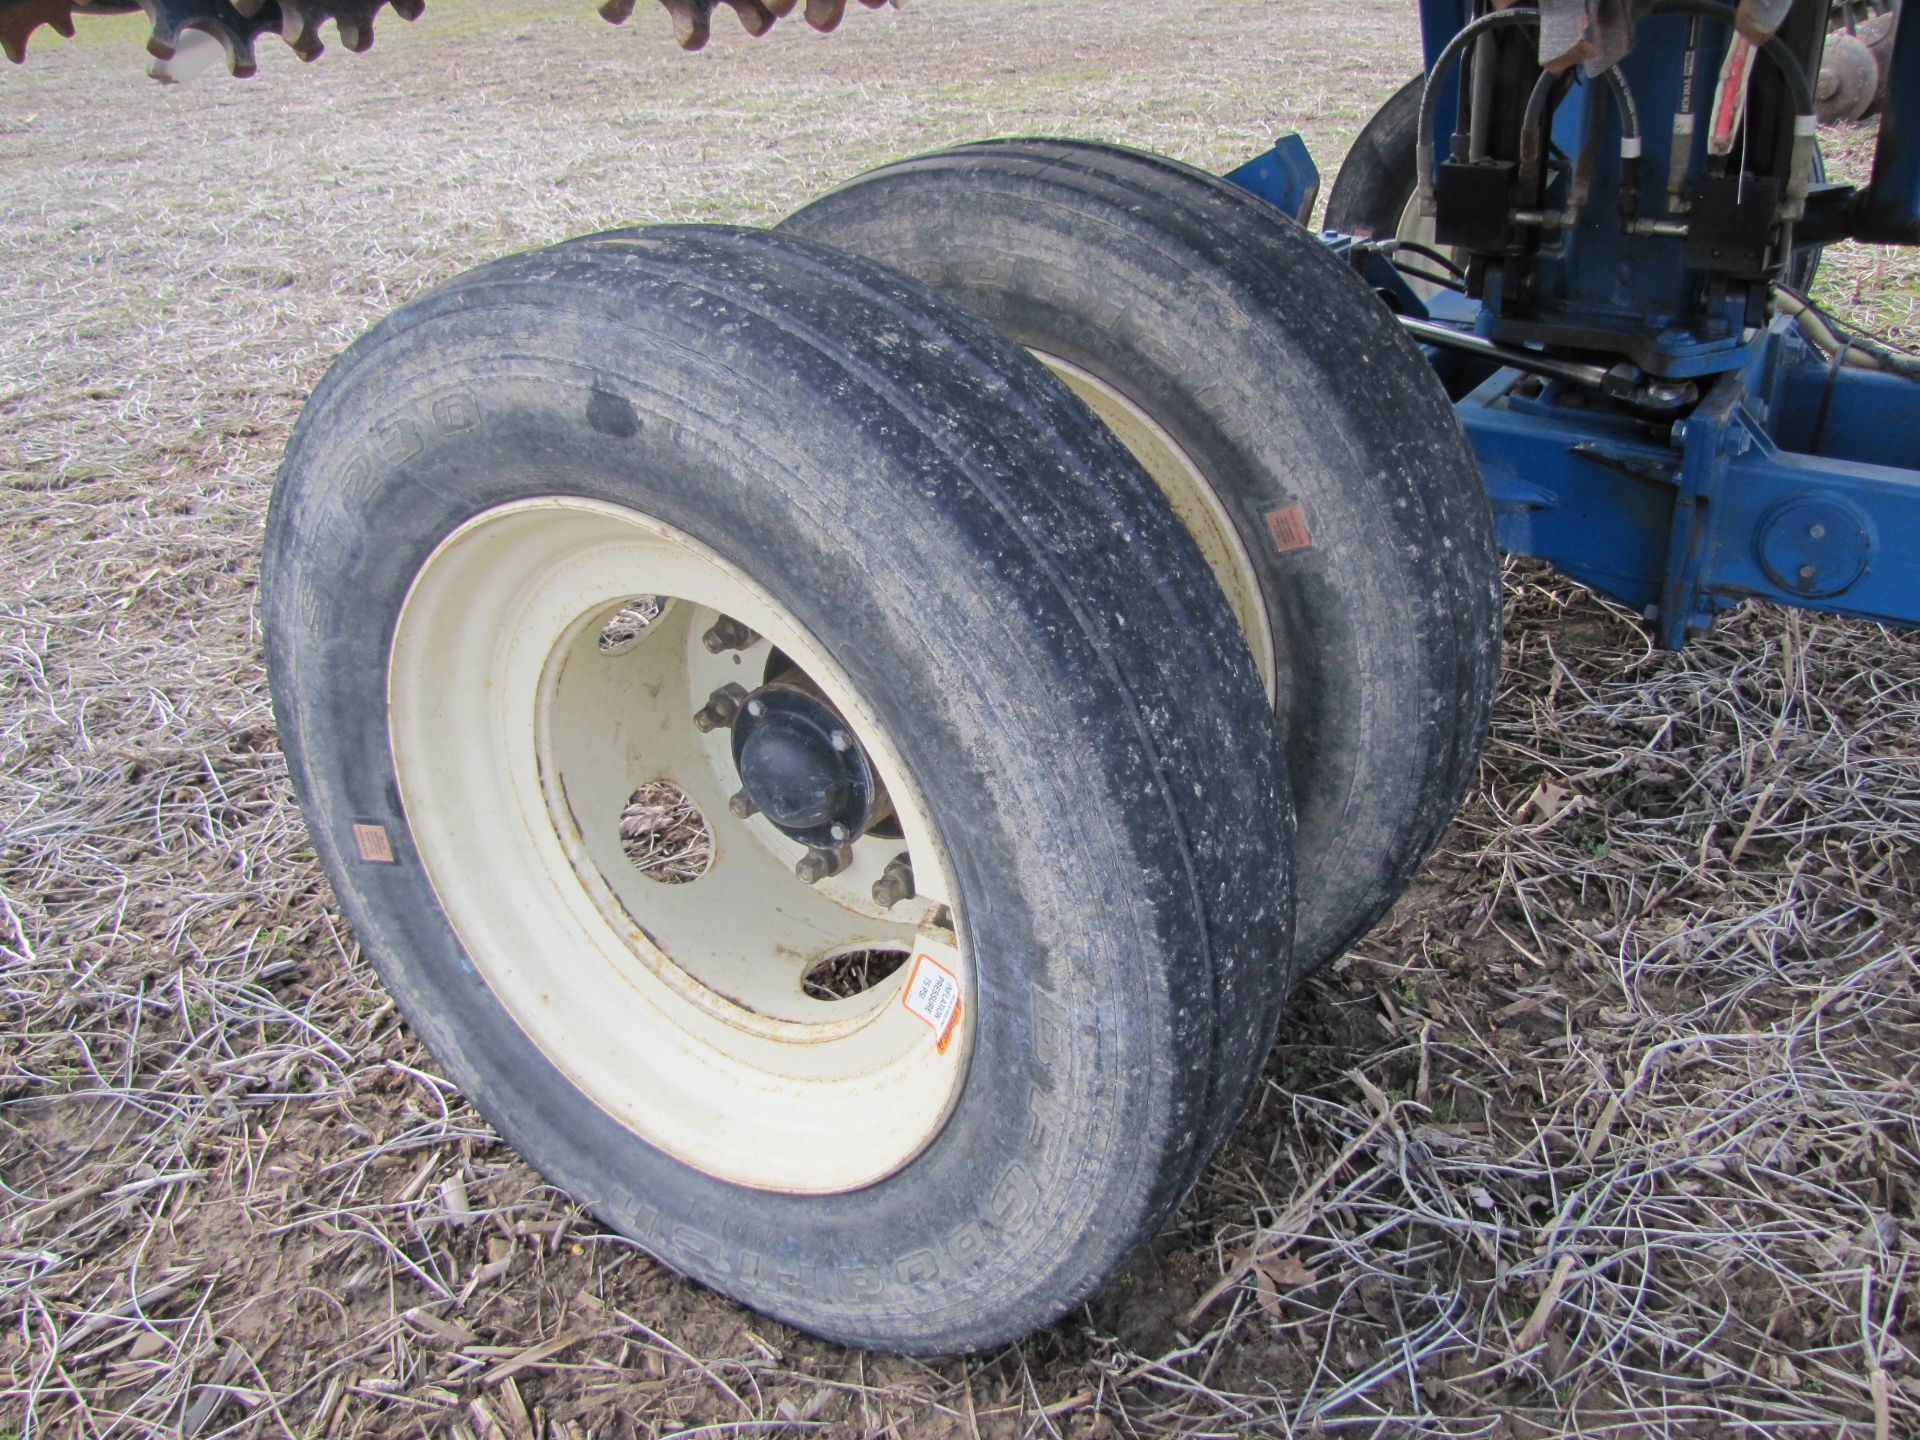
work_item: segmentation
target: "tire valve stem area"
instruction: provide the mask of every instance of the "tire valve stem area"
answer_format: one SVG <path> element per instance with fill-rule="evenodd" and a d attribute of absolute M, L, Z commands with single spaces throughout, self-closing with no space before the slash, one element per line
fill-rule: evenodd
<path fill-rule="evenodd" d="M 796 876 L 808 885 L 841 873 L 852 864 L 852 843 L 893 813 L 891 800 L 853 728 L 801 670 L 791 666 L 740 699 L 731 726 L 732 757 L 743 786 L 728 807 L 734 813 L 759 814 L 784 836 L 807 848 L 795 867 Z"/>

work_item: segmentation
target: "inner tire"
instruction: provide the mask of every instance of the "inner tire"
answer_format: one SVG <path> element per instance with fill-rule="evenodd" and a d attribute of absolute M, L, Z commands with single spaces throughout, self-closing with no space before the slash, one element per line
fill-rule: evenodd
<path fill-rule="evenodd" d="M 536 1168 L 662 1260 L 777 1318 L 844 1343 L 915 1352 L 960 1352 L 1014 1340 L 1083 1300 L 1169 1217 L 1271 1041 L 1264 997 L 1288 984 L 1290 804 L 1262 687 L 1221 594 L 1153 485 L 1084 407 L 1017 348 L 910 280 L 790 236 L 690 226 L 606 234 L 484 265 L 383 320 L 329 371 L 296 426 L 268 517 L 262 603 L 279 732 L 319 856 L 366 951 L 449 1076 Z M 849 845 L 910 853 L 920 891 L 893 907 L 793 875 L 801 850 L 759 814 L 729 815 L 726 731 L 692 718 L 716 673 L 758 686 L 799 668 L 791 703 L 831 705 L 891 795 L 891 829 Z M 692 799 L 712 832 L 707 869 L 675 888 L 622 874 L 612 835 L 627 788 L 666 778 Z M 907 967 L 867 993 L 806 1009 L 801 972 L 864 943 L 930 952 L 955 983 L 944 1032 L 912 1008 Z M 765 942 L 799 908 L 833 932 L 811 956 Z"/>
<path fill-rule="evenodd" d="M 1295 957 L 1304 971 L 1338 957 L 1390 907 L 1444 831 L 1471 781 L 1489 716 L 1499 652 L 1500 598 L 1490 515 L 1474 459 L 1433 370 L 1365 285 L 1304 229 L 1238 187 L 1169 160 L 1107 145 L 1016 139 L 966 146 L 874 170 L 798 212 L 782 228 L 888 263 L 941 290 L 1061 370 L 1102 414 L 1169 440 L 1164 452 L 1190 464 L 1207 505 L 1175 503 L 1185 519 L 1216 507 L 1234 543 L 1204 547 L 1231 595 L 1241 566 L 1262 622 L 1247 629 L 1270 672 L 1299 815 Z"/>
<path fill-rule="evenodd" d="M 1381 240 L 1399 234 L 1417 183 L 1417 133 L 1425 75 L 1417 75 L 1395 92 L 1365 124 L 1342 162 L 1329 196 L 1323 223 L 1328 230 Z"/>

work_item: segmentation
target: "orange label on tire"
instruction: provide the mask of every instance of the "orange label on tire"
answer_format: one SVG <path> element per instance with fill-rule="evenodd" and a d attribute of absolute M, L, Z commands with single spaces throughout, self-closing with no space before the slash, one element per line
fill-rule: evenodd
<path fill-rule="evenodd" d="M 937 1053 L 945 1054 L 956 1031 L 961 1011 L 960 987 L 957 977 L 926 953 L 917 954 L 902 994 L 902 1005 L 911 1013 L 925 1021 L 935 1032 Z"/>
<path fill-rule="evenodd" d="M 394 857 L 385 827 L 377 824 L 354 823 L 351 828 L 360 858 L 365 863 L 393 864 Z"/>
<path fill-rule="evenodd" d="M 1311 538 L 1301 507 L 1297 504 L 1265 510 L 1264 517 L 1276 552 L 1283 553 L 1311 546 Z"/>

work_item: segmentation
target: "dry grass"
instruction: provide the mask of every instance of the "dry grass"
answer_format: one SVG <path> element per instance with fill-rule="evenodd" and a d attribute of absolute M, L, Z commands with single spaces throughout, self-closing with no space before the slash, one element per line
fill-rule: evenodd
<path fill-rule="evenodd" d="M 898 971 L 910 956 L 908 951 L 864 949 L 835 956 L 811 969 L 803 980 L 802 989 L 809 996 L 822 1000 L 846 999 L 866 992 Z"/>
<path fill-rule="evenodd" d="M 667 781 L 646 782 L 634 791 L 620 816 L 619 826 L 623 853 L 640 873 L 662 884 L 683 884 L 705 875 L 712 856 L 712 833 L 698 808 L 684 792 Z"/>
<path fill-rule="evenodd" d="M 1139 1435 L 1277 1433 L 1496 1435 L 1920 1435 L 1916 1325 L 1920 640 L 1875 627 L 1752 610 L 1682 657 L 1652 653 L 1625 616 L 1528 568 L 1513 574 L 1506 687 L 1481 786 L 1415 893 L 1359 952 L 1301 994 L 1256 1106 L 1176 1228 L 1095 1306 L 1000 1354 L 930 1365 L 847 1353 L 768 1324 L 662 1270 L 544 1187 L 433 1072 L 338 922 L 292 806 L 266 703 L 253 601 L 261 512 L 287 426 L 329 357 L 382 311 L 490 254 L 620 222 L 771 218 L 864 164 L 978 134 L 1047 131 L 1118 137 L 1218 168 L 1287 127 L 1331 157 L 1413 64 L 1406 5 L 1226 3 L 1195 11 L 1028 0 L 920 0 L 905 13 L 857 14 L 829 41 L 788 26 L 757 47 L 725 32 L 699 57 L 674 54 L 658 22 L 613 32 L 581 14 L 476 0 L 307 71 L 272 53 L 260 81 L 162 92 L 140 81 L 129 27 L 109 21 L 75 47 L 40 38 L 33 68 L 0 74 L 5 323 L 0 329 L 0 512 L 8 558 L 0 633 L 0 1435 Z M 1830 258 L 1824 300 L 1914 339 L 1914 267 L 1858 253 Z"/>
<path fill-rule="evenodd" d="M 1275 1195 L 1224 1168 L 1211 1182 L 1269 1221 L 1217 1239 L 1254 1282 L 1243 1302 L 1299 1352 L 1327 1409 L 1343 1397 L 1379 1414 L 1527 1412 L 1543 1426 L 1584 1434 L 1711 1433 L 1711 1424 L 1763 1433 L 1911 1432 L 1920 1419 L 1905 1298 L 1920 1180 L 1914 1101 L 1916 879 L 1920 879 L 1920 646 L 1913 638 L 1761 610 L 1741 614 L 1684 657 L 1650 653 L 1627 618 L 1543 575 L 1514 574 L 1505 692 L 1481 787 L 1416 897 L 1307 999 L 1337 1043 L 1276 1083 L 1275 1160 L 1298 1179 Z M 1348 1034 L 1372 1053 L 1343 1080 L 1335 1075 Z M 1318 1174 L 1326 1184 L 1304 1207 L 1299 1180 Z"/>

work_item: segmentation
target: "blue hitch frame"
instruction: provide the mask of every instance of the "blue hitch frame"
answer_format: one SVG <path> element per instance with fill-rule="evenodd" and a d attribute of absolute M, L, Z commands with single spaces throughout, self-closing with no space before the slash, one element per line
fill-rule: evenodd
<path fill-rule="evenodd" d="M 1778 322 L 1753 340 L 1744 367 L 1720 376 L 1688 416 L 1662 427 L 1569 404 L 1585 396 L 1557 381 L 1536 384 L 1510 369 L 1495 373 L 1458 400 L 1455 407 L 1480 462 L 1501 546 L 1512 553 L 1533 556 L 1646 616 L 1660 645 L 1675 649 L 1708 630 L 1715 616 L 1749 598 L 1900 624 L 1920 624 L 1920 472 L 1904 463 L 1920 455 L 1920 385 L 1889 375 L 1835 367 Z"/>
<path fill-rule="evenodd" d="M 1716 616 L 1749 599 L 1903 625 L 1920 624 L 1920 383 L 1890 374 L 1839 365 L 1802 339 L 1790 318 L 1777 317 L 1757 328 L 1737 327 L 1692 358 L 1670 348 L 1669 378 L 1692 377 L 1700 396 L 1683 413 L 1665 418 L 1610 403 L 1582 385 L 1427 346 L 1481 466 L 1501 548 L 1538 559 L 1644 616 L 1660 646 L 1677 649 L 1709 630 Z M 1622 318 L 1669 310 L 1677 273 L 1671 245 L 1649 247 L 1656 261 L 1638 269 L 1621 263 L 1627 247 L 1598 228 L 1611 223 L 1614 201 L 1605 167 L 1594 184 L 1594 228 L 1548 257 L 1563 301 L 1552 318 L 1557 343 L 1605 335 L 1590 351 L 1619 353 Z M 1847 199 L 1845 233 L 1897 242 L 1920 241 L 1920 0 L 1903 7 L 1873 183 Z M 1302 141 L 1292 135 L 1226 177 L 1299 219 L 1308 216 L 1319 177 Z M 1398 312 L 1423 319 L 1430 313 L 1383 255 L 1351 237 L 1327 233 L 1324 240 L 1353 261 Z M 1478 302 L 1444 292 L 1430 303 L 1434 317 L 1512 346 L 1549 338 L 1519 333 Z M 1423 0 L 1421 32 L 1431 58 L 1467 19 L 1460 0 Z M 1599 86 L 1580 84 L 1553 127 L 1573 147 Z M 1675 62 L 1658 41 L 1676 30 L 1670 21 L 1633 58 L 1644 76 L 1669 73 Z M 1684 322 L 1650 334 L 1645 349 L 1671 347 Z M 1670 130 L 1671 112 L 1643 117 L 1649 136 Z"/>

